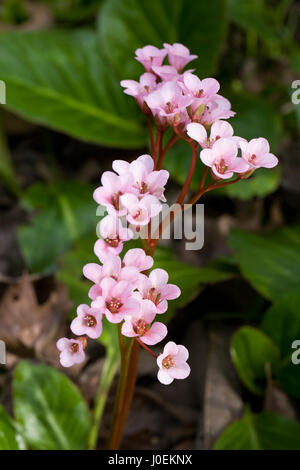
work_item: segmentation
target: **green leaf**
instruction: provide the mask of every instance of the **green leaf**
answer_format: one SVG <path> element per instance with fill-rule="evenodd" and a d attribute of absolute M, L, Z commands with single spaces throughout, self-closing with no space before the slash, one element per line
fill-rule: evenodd
<path fill-rule="evenodd" d="M 264 39 L 274 42 L 279 42 L 278 32 L 274 21 L 274 15 L 272 15 L 272 9 L 267 7 L 265 2 L 261 0 L 252 0 L 247 2 L 238 0 L 228 0 L 228 13 L 229 19 L 244 29 L 254 31 Z"/>
<path fill-rule="evenodd" d="M 168 302 L 169 307 L 167 312 L 162 319 L 165 322 L 169 321 L 173 314 L 175 309 L 182 308 L 193 300 L 200 292 L 202 288 L 201 284 L 212 284 L 230 279 L 234 276 L 234 272 L 231 267 L 223 265 L 213 265 L 205 267 L 196 267 L 179 261 L 174 255 L 173 251 L 167 248 L 158 246 L 156 249 L 154 257 L 154 268 L 158 268 L 165 269 L 169 274 L 169 282 L 178 286 L 181 290 L 181 294 L 179 298 Z"/>
<path fill-rule="evenodd" d="M 229 243 L 235 254 L 235 258 L 239 265 L 243 275 L 255 289 L 268 299 L 275 300 L 288 291 L 299 285 L 300 277 L 300 225 L 292 227 L 286 227 L 275 232 L 260 235 L 236 230 L 232 231 L 229 238 Z"/>
<path fill-rule="evenodd" d="M 242 419 L 234 422 L 223 432 L 214 445 L 214 450 L 300 450 L 300 424 L 288 418 L 271 413 L 254 414 L 247 410 Z"/>
<path fill-rule="evenodd" d="M 48 274 L 56 270 L 56 265 L 57 257 L 66 251 L 72 242 L 96 229 L 97 220 L 96 215 L 96 206 L 92 198 L 92 194 L 93 188 L 89 185 L 72 181 L 65 181 L 47 185 L 40 183 L 36 183 L 30 187 L 24 197 L 23 202 L 26 208 L 31 210 L 35 209 L 39 211 L 30 225 L 22 226 L 18 233 L 19 240 L 24 258 L 30 272 Z"/>
<path fill-rule="evenodd" d="M 137 148 L 146 144 L 146 134 L 140 120 L 142 117 L 134 102 L 130 102 L 124 94 L 118 81 L 101 55 L 96 40 L 96 33 L 88 31 L 71 32 L 55 31 L 39 32 L 12 32 L 0 34 L 0 79 L 5 81 L 7 89 L 7 107 L 29 120 L 66 133 L 80 139 L 108 146 L 127 148 Z"/>
<path fill-rule="evenodd" d="M 291 356 L 296 351 L 292 347 L 293 341 L 300 338 L 300 313 L 299 309 L 300 301 L 300 288 L 298 287 L 293 291 L 280 297 L 269 309 L 264 316 L 261 327 L 264 332 L 269 335 L 280 350 L 282 358 L 281 367 L 278 372 L 277 377 L 281 386 L 288 394 L 300 398 L 300 368 L 298 364 L 293 364 Z"/>
<path fill-rule="evenodd" d="M 13 385 L 15 415 L 24 436 L 32 449 L 47 450 L 81 450 L 85 449 L 90 428 L 90 418 L 88 408 L 79 391 L 66 376 L 52 368 L 43 364 L 34 365 L 28 361 L 21 361 L 16 368 Z"/>
<path fill-rule="evenodd" d="M 135 78 L 142 73 L 142 67 L 134 59 L 134 53 L 137 48 L 150 44 L 162 48 L 164 42 L 181 42 L 189 48 L 193 54 L 197 54 L 199 58 L 193 63 L 192 68 L 196 67 L 202 77 L 214 71 L 222 42 L 224 38 L 225 26 L 225 2 L 221 0 L 212 0 L 208 2 L 195 2 L 191 0 L 152 0 L 106 0 L 99 14 L 99 41 L 107 60 L 111 62 L 119 77 L 126 78 Z"/>
<path fill-rule="evenodd" d="M 6 412 L 0 404 L 0 450 L 23 450 L 27 448 L 21 436 L 17 431 L 16 426 L 14 422 Z"/>
<path fill-rule="evenodd" d="M 270 363 L 272 372 L 277 368 L 279 362 L 280 356 L 279 350 L 269 337 L 259 330 L 252 327 L 247 326 L 245 327 L 241 327 L 233 336 L 231 342 L 231 354 L 234 365 L 241 380 L 248 389 L 255 394 L 259 395 L 264 393 L 265 369 L 267 363 Z"/>

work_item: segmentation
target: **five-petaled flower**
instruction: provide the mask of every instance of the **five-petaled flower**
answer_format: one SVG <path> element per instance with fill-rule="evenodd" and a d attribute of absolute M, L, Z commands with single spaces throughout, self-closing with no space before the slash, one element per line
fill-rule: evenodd
<path fill-rule="evenodd" d="M 181 345 L 177 345 L 173 342 L 168 342 L 165 346 L 163 352 L 157 358 L 157 362 L 159 369 L 157 376 L 160 382 L 167 385 L 173 382 L 174 379 L 185 379 L 190 373 L 190 367 L 186 362 L 189 356 L 187 348 Z"/>

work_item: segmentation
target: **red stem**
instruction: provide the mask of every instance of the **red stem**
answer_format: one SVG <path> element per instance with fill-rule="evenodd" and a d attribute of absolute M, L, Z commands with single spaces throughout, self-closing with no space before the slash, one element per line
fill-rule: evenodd
<path fill-rule="evenodd" d="M 185 183 L 179 196 L 176 202 L 179 204 L 182 204 L 184 200 L 192 180 L 196 165 L 197 158 L 198 144 L 196 144 L 190 143 L 193 152 L 190 166 L 188 174 Z"/>
<path fill-rule="evenodd" d="M 180 137 L 177 135 L 173 135 L 169 140 L 164 148 L 160 154 L 157 165 L 157 168 L 155 169 L 160 170 L 162 167 L 163 160 L 165 156 L 165 155 L 170 148 L 178 141 Z"/>
<path fill-rule="evenodd" d="M 156 359 L 158 356 L 145 345 L 139 338 L 135 338 L 135 339 L 149 354 Z"/>
<path fill-rule="evenodd" d="M 148 128 L 150 138 L 151 146 L 151 153 L 153 157 L 154 147 L 154 140 L 152 126 L 151 118 L 148 115 L 146 116 Z"/>

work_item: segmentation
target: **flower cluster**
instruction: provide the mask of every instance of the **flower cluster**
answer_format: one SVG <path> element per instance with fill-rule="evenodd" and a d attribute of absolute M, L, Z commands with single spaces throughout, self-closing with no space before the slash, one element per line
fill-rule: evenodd
<path fill-rule="evenodd" d="M 250 176 L 254 170 L 260 167 L 271 168 L 277 165 L 278 159 L 271 153 L 267 140 L 263 138 L 253 139 L 249 142 L 242 138 L 234 135 L 233 127 L 224 120 L 236 115 L 231 109 L 231 103 L 219 93 L 220 85 L 215 78 L 205 78 L 201 80 L 194 74 L 193 70 L 183 71 L 183 68 L 198 56 L 191 55 L 189 50 L 181 44 L 176 43 L 172 45 L 165 43 L 162 50 L 150 45 L 136 51 L 136 58 L 145 68 L 146 72 L 142 74 L 139 81 L 129 80 L 123 80 L 121 84 L 125 89 L 125 93 L 134 97 L 144 113 L 153 116 L 157 128 L 163 133 L 170 125 L 177 134 L 183 137 L 192 139 L 202 147 L 200 158 L 204 165 L 211 168 L 212 177 L 216 180 L 230 179 L 236 172 L 241 179 Z M 168 58 L 168 64 L 163 62 Z"/>
<path fill-rule="evenodd" d="M 161 201 L 164 201 L 164 188 L 169 176 L 166 170 L 154 171 L 153 159 L 148 155 L 142 155 L 131 163 L 119 160 L 113 162 L 114 172 L 106 172 L 102 175 L 101 186 L 94 191 L 94 199 L 106 208 L 108 214 L 100 222 L 100 238 L 96 241 L 94 250 L 101 264 L 91 263 L 84 266 L 83 275 L 93 283 L 89 293 L 91 305 L 79 305 L 76 318 L 71 322 L 71 331 L 79 337 L 75 339 L 62 338 L 56 343 L 60 352 L 60 361 L 63 366 L 68 367 L 83 361 L 87 337 L 95 339 L 100 337 L 102 332 L 102 322 L 104 315 L 109 322 L 121 325 L 121 334 L 127 337 L 135 338 L 143 345 L 155 345 L 167 336 L 167 328 L 163 322 L 156 321 L 156 316 L 165 313 L 168 308 L 168 301 L 179 297 L 181 291 L 177 286 L 168 283 L 168 273 L 162 269 L 154 269 L 148 274 L 153 265 L 153 258 L 139 248 L 129 249 L 121 260 L 120 254 L 123 248 L 123 243 L 131 239 L 134 233 L 128 228 L 123 227 L 120 217 L 126 218 L 129 223 L 138 227 L 146 224 L 161 211 Z M 169 341 L 170 351 L 163 360 L 165 352 L 157 358 L 159 369 L 158 377 L 161 382 L 167 384 L 175 378 L 186 378 L 190 370 L 186 363 L 187 355 L 182 353 L 183 346 L 171 346 L 175 344 Z"/>

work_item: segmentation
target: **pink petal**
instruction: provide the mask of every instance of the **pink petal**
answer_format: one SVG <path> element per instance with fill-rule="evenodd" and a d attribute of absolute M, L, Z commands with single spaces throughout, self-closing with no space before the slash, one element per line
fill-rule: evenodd
<path fill-rule="evenodd" d="M 170 375 L 172 377 L 176 379 L 184 379 L 188 377 L 190 373 L 190 367 L 188 364 L 184 363 L 183 363 L 179 365 L 181 366 L 175 367 L 171 367 L 168 371 L 168 372 Z"/>
<path fill-rule="evenodd" d="M 187 125 L 187 132 L 188 136 L 200 144 L 202 144 L 206 142 L 207 138 L 207 134 L 206 130 L 204 126 L 198 123 L 191 123 Z"/>
<path fill-rule="evenodd" d="M 200 158 L 202 162 L 206 165 L 210 167 L 212 167 L 213 164 L 215 160 L 215 155 L 211 149 L 205 149 L 200 152 Z"/>
<path fill-rule="evenodd" d="M 210 138 L 215 139 L 216 139 L 216 137 L 226 138 L 227 137 L 228 138 L 233 136 L 233 129 L 231 125 L 227 122 L 226 121 L 218 120 L 212 124 L 210 135 Z"/>
<path fill-rule="evenodd" d="M 70 342 L 70 340 L 64 337 L 65 338 L 61 338 L 57 341 L 56 345 L 59 350 L 62 351 L 68 347 Z"/>
<path fill-rule="evenodd" d="M 88 263 L 90 264 L 86 264 L 83 268 L 83 273 L 86 278 L 96 283 L 101 279 L 102 275 L 102 270 L 101 266 L 95 263 Z"/>
<path fill-rule="evenodd" d="M 145 299 L 146 300 L 142 300 L 140 304 L 140 318 L 143 318 L 149 325 L 154 320 L 156 313 L 156 308 L 153 302 L 149 300 Z"/>
<path fill-rule="evenodd" d="M 188 349 L 185 346 L 181 345 L 177 345 L 178 351 L 176 359 L 179 362 L 185 362 L 187 361 L 189 357 L 189 353 Z"/>
<path fill-rule="evenodd" d="M 167 385 L 172 383 L 174 379 L 166 372 L 165 371 L 160 369 L 158 372 L 157 377 L 158 379 L 162 384 Z"/>
<path fill-rule="evenodd" d="M 176 356 L 178 352 L 178 348 L 175 342 L 170 341 L 165 345 L 163 355 L 165 356 L 170 355 L 172 356 Z"/>
<path fill-rule="evenodd" d="M 154 345 L 158 343 L 163 340 L 166 336 L 168 332 L 166 325 L 160 322 L 154 322 L 151 327 L 141 338 L 141 339 L 145 344 L 150 345 Z"/>
<path fill-rule="evenodd" d="M 112 166 L 113 170 L 120 175 L 124 174 L 129 171 L 130 166 L 129 162 L 122 160 L 114 160 Z"/>
<path fill-rule="evenodd" d="M 131 320 L 129 319 L 125 319 L 125 321 L 122 325 L 122 327 L 121 331 L 124 336 L 129 337 L 136 337 L 139 335 L 134 331 Z"/>
<path fill-rule="evenodd" d="M 155 269 L 150 273 L 149 278 L 153 286 L 154 287 L 159 289 L 167 284 L 168 280 L 169 277 L 167 272 L 165 270 L 161 269 L 157 268 L 159 269 Z"/>
<path fill-rule="evenodd" d="M 259 161 L 259 165 L 262 167 L 268 168 L 272 168 L 276 166 L 278 163 L 279 162 L 277 157 L 274 155 L 270 153 L 268 153 L 268 154 L 264 156 L 262 160 Z"/>
<path fill-rule="evenodd" d="M 181 291 L 178 286 L 177 286 L 173 284 L 167 284 L 166 286 L 161 289 L 161 295 L 160 297 L 163 301 L 163 299 L 172 300 L 177 298 L 181 295 Z"/>

